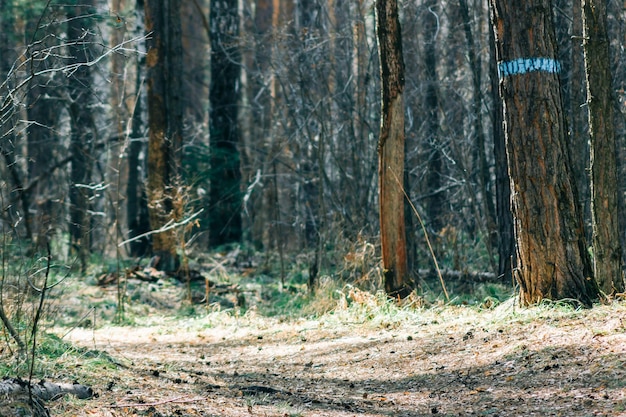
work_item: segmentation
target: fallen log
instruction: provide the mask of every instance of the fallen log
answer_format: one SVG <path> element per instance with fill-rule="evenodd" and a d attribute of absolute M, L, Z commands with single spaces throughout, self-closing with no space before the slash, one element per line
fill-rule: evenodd
<path fill-rule="evenodd" d="M 30 385 L 29 391 L 29 382 L 18 378 L 7 378 L 0 381 L 0 394 L 9 395 L 23 393 L 29 393 L 44 401 L 50 401 L 58 398 L 66 394 L 70 394 L 75 396 L 79 399 L 88 399 L 92 398 L 94 394 L 92 388 L 78 383 L 54 383 L 43 380 L 39 382 Z"/>
<path fill-rule="evenodd" d="M 91 387 L 76 383 L 53 383 L 44 380 L 30 385 L 30 393 L 44 401 L 50 401 L 58 398 L 66 394 L 70 394 L 75 396 L 79 399 L 89 399 L 93 397 L 93 391 Z M 14 394 L 22 392 L 29 393 L 29 382 L 18 378 L 9 378 L 0 381 L 0 394 Z"/>
<path fill-rule="evenodd" d="M 94 395 L 92 388 L 78 383 L 54 383 L 46 381 L 42 381 L 35 383 L 30 383 L 19 378 L 6 378 L 0 381 L 0 416 L 6 417 L 15 416 L 48 417 L 49 413 L 45 406 L 45 402 L 54 400 L 68 394 L 73 395 L 80 399 L 91 399 Z"/>

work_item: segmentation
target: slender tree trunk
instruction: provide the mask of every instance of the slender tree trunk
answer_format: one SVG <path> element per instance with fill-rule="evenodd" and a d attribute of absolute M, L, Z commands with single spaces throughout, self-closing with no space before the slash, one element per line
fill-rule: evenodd
<path fill-rule="evenodd" d="M 379 162 L 379 195 L 381 239 L 385 289 L 388 295 L 394 297 L 406 297 L 410 292 L 407 259 L 403 182 L 404 174 L 405 143 L 404 122 L 404 102 L 403 98 L 404 82 L 404 63 L 403 59 L 401 31 L 396 0 L 376 0 L 376 24 L 381 75 L 382 101 L 380 135 L 378 144 Z"/>
<path fill-rule="evenodd" d="M 503 99 L 506 141 L 513 196 L 512 200 L 518 257 L 516 276 L 521 288 L 520 294 L 523 304 L 534 304 L 544 299 L 561 300 L 565 299 L 576 300 L 589 307 L 598 295 L 585 240 L 583 226 L 575 184 L 571 177 L 571 163 L 567 142 L 559 78 L 560 63 L 556 59 L 556 45 L 551 2 L 547 0 L 532 0 L 523 2 L 508 0 L 490 0 L 493 8 L 493 25 L 496 39 L 498 66 L 500 74 L 500 93 Z"/>
<path fill-rule="evenodd" d="M 616 145 L 613 114 L 612 79 L 610 67 L 609 46 L 609 35 L 607 29 L 607 19 L 606 0 L 582 0 L 583 34 L 583 42 L 587 87 L 587 106 L 589 114 L 589 126 L 591 142 L 591 173 L 593 245 L 594 273 L 601 290 L 607 294 L 624 291 L 624 282 L 621 269 L 622 259 L 618 220 L 618 191 L 616 160 Z"/>
<path fill-rule="evenodd" d="M 239 30 L 238 0 L 212 0 L 210 5 L 211 51 L 211 80 L 209 92 L 210 160 L 210 189 L 209 244 L 213 247 L 228 243 L 239 242 L 242 237 L 242 221 L 241 217 L 242 203 L 239 143 L 238 110 L 238 86 L 240 75 L 240 56 L 237 46 Z"/>
<path fill-rule="evenodd" d="M 440 105 L 437 88 L 438 84 L 437 67 L 437 50 L 436 37 L 440 29 L 439 20 L 435 10 L 437 0 L 427 0 L 422 11 L 422 22 L 425 41 L 423 46 L 424 50 L 425 86 L 424 99 L 426 134 L 426 146 L 428 161 L 427 165 L 426 186 L 428 196 L 425 200 L 427 221 L 432 229 L 437 232 L 443 227 L 443 213 L 442 209 L 445 205 L 444 195 L 442 191 L 443 179 L 443 158 L 439 136 L 440 129 L 439 120 Z"/>
<path fill-rule="evenodd" d="M 491 30 L 489 38 L 490 42 L 490 65 L 491 93 L 493 100 L 493 109 L 492 124 L 494 148 L 496 188 L 496 215 L 498 227 L 498 276 L 502 278 L 502 282 L 513 283 L 512 271 L 516 264 L 516 260 L 513 218 L 511 211 L 511 185 L 508 170 L 508 158 L 506 152 L 505 136 L 503 122 L 503 113 L 502 102 L 499 96 L 498 85 L 498 74 L 495 47 L 495 39 Z"/>
<path fill-rule="evenodd" d="M 136 76 L 135 103 L 132 116 L 130 139 L 127 152 L 128 164 L 128 175 L 126 187 L 126 205 L 129 237 L 132 238 L 147 233 L 150 229 L 149 212 L 147 202 L 146 188 L 142 184 L 144 179 L 141 174 L 146 170 L 141 165 L 140 154 L 145 148 L 145 143 L 142 138 L 144 128 L 142 115 L 144 112 L 144 106 L 141 93 L 142 77 L 142 65 L 138 61 L 136 72 Z M 129 251 L 130 255 L 139 257 L 144 256 L 150 251 L 150 241 L 146 238 L 141 238 L 130 243 Z"/>
<path fill-rule="evenodd" d="M 39 84 L 42 80 L 34 80 L 33 85 L 29 87 L 27 95 L 27 114 L 30 125 L 27 130 L 28 163 L 27 168 L 29 181 L 37 180 L 37 184 L 27 197 L 29 207 L 28 212 L 32 207 L 32 196 L 37 196 L 41 202 L 50 199 L 58 189 L 47 176 L 54 161 L 50 156 L 55 155 L 54 151 L 57 143 L 57 138 L 55 134 L 58 113 L 54 110 L 56 106 L 53 99 L 49 98 L 50 90 L 48 95 L 44 94 L 43 87 Z M 43 219 L 51 214 L 43 212 L 41 205 L 37 205 L 36 215 L 30 217 L 29 234 L 45 236 L 47 226 Z"/>
<path fill-rule="evenodd" d="M 137 56 L 135 63 L 134 97 L 131 119 L 131 129 L 127 151 L 128 174 L 126 186 L 126 216 L 128 232 L 130 238 L 145 234 L 150 230 L 149 212 L 147 202 L 146 188 L 142 185 L 145 180 L 145 168 L 139 158 L 142 151 L 146 151 L 145 140 L 143 140 L 145 106 L 142 93 L 145 61 Z M 147 237 L 129 242 L 129 255 L 139 257 L 144 256 L 150 252 L 150 242 Z M 136 18 L 142 23 L 138 23 L 138 31 L 144 31 L 143 24 L 144 9 L 142 2 L 136 2 Z"/>
<path fill-rule="evenodd" d="M 26 95 L 26 114 L 28 119 L 27 138 L 27 168 L 29 181 L 37 180 L 37 184 L 32 191 L 26 193 L 24 204 L 28 204 L 29 208 L 23 206 L 29 228 L 27 238 L 36 237 L 45 246 L 44 238 L 47 238 L 49 224 L 44 220 L 50 218 L 51 213 L 41 209 L 48 204 L 34 204 L 34 195 L 41 202 L 51 199 L 60 189 L 46 176 L 54 162 L 55 149 L 57 142 L 55 131 L 57 124 L 58 112 L 55 108 L 58 103 L 53 97 L 60 95 L 57 87 L 51 82 L 50 75 L 34 75 L 50 68 L 52 64 L 49 55 L 44 51 L 54 45 L 51 37 L 46 37 L 35 21 L 31 19 L 26 22 L 26 38 L 32 42 L 27 51 L 32 79 L 29 83 Z M 38 207 L 35 216 L 30 216 L 30 212 L 34 207 Z"/>
<path fill-rule="evenodd" d="M 19 200 L 21 207 L 16 211 L 22 213 L 26 240 L 31 240 L 32 236 L 30 211 L 31 193 L 25 190 L 25 175 L 17 160 L 15 127 L 17 118 L 15 103 L 4 102 L 2 106 L 2 113 L 0 113 L 0 152 L 3 157 L 12 181 L 10 196 L 13 201 Z M 0 80 L 0 97 L 9 97 L 15 84 L 15 75 L 10 73 L 16 57 L 14 51 L 14 30 L 13 1 L 0 0 L 0 37 L 0 73 L 4 78 Z M 0 308 L 0 313 L 4 312 Z"/>
<path fill-rule="evenodd" d="M 370 113 L 372 97 L 369 93 L 372 84 L 368 66 L 371 54 L 368 42 L 366 19 L 368 11 L 368 3 L 364 0 L 350 1 L 351 19 L 354 23 L 352 34 L 352 50 L 351 75 L 353 82 L 353 104 L 351 121 L 355 143 L 349 147 L 350 161 L 354 171 L 355 202 L 356 218 L 368 225 L 366 229 L 376 225 L 368 221 L 371 210 L 373 194 L 377 191 L 372 185 L 372 179 L 376 172 L 376 161 L 372 156 L 372 150 L 368 138 L 373 129 Z M 409 258 L 413 251 L 408 249 Z M 414 229 L 406 231 L 414 234 Z"/>
<path fill-rule="evenodd" d="M 124 187 L 128 180 L 128 159 L 122 155 L 127 149 L 127 134 L 128 120 L 131 116 L 128 97 L 132 97 L 132 82 L 128 82 L 134 72 L 132 66 L 134 60 L 130 60 L 121 54 L 115 54 L 111 57 L 110 66 L 110 72 L 111 87 L 110 98 L 111 116 L 115 129 L 116 140 L 107 145 L 107 151 L 105 179 L 107 185 L 105 206 L 107 234 L 108 239 L 104 243 L 104 247 L 108 256 L 116 254 L 119 250 L 117 243 L 123 239 L 123 230 L 128 223 L 125 217 L 127 212 L 124 208 L 127 201 L 125 197 Z M 129 34 L 126 27 L 126 22 L 120 19 L 112 25 L 109 37 L 111 45 L 120 45 Z M 111 0 L 111 10 L 115 13 L 119 13 L 126 8 L 126 0 Z M 126 70 L 130 70 L 128 76 Z"/>
<path fill-rule="evenodd" d="M 145 6 L 146 32 L 150 34 L 147 43 L 148 52 L 146 57 L 148 94 L 147 95 L 149 120 L 148 168 L 147 192 L 150 224 L 153 231 L 163 229 L 168 222 L 176 219 L 174 203 L 176 199 L 178 177 L 181 163 L 183 114 L 181 97 L 182 49 L 180 19 L 180 0 L 147 0 Z M 176 241 L 173 229 L 152 234 L 152 251 L 159 259 L 158 268 L 171 272 L 177 268 Z"/>
<path fill-rule="evenodd" d="M 473 127 L 475 138 L 475 148 L 478 173 L 478 181 L 482 198 L 482 203 L 484 222 L 484 231 L 486 235 L 486 245 L 490 262 L 495 270 L 495 257 L 493 253 L 494 249 L 497 245 L 496 213 L 491 183 L 491 176 L 487 159 L 486 140 L 483 125 L 483 114 L 482 110 L 483 98 L 481 85 L 482 73 L 482 64 L 475 51 L 474 35 L 472 30 L 469 10 L 467 0 L 459 0 L 459 7 L 464 29 L 467 46 L 467 56 L 472 76 L 472 100 L 474 116 L 473 121 Z"/>
<path fill-rule="evenodd" d="M 70 153 L 71 157 L 70 188 L 69 192 L 70 206 L 70 223 L 69 227 L 72 249 L 79 255 L 82 271 L 86 269 L 91 246 L 90 234 L 91 230 L 90 202 L 91 194 L 91 178 L 93 159 L 92 153 L 96 127 L 93 116 L 93 97 L 92 93 L 93 83 L 90 66 L 84 64 L 92 60 L 93 34 L 93 0 L 85 0 L 78 6 L 68 6 L 68 18 L 67 35 L 70 42 L 69 53 L 74 65 L 79 65 L 68 80 L 68 88 L 70 100 L 69 109 L 71 128 Z"/>

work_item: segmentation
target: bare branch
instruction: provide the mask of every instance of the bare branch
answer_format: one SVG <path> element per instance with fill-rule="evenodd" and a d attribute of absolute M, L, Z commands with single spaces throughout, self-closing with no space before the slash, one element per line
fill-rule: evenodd
<path fill-rule="evenodd" d="M 185 225 L 189 223 L 196 217 L 204 211 L 204 208 L 199 210 L 186 219 L 179 222 L 174 222 L 171 220 L 158 230 L 153 230 L 134 237 L 126 240 L 118 244 L 118 248 L 126 244 L 143 238 L 151 235 L 165 232 L 179 227 Z"/>

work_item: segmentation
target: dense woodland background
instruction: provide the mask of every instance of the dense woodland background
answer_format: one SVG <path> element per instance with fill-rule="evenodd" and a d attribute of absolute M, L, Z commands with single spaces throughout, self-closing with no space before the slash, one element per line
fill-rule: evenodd
<path fill-rule="evenodd" d="M 0 196 L 3 249 L 14 248 L 28 257 L 44 252 L 50 243 L 52 256 L 84 270 L 93 259 L 150 257 L 154 226 L 150 227 L 149 203 L 168 205 L 165 237 L 180 252 L 194 250 L 199 253 L 237 243 L 245 253 L 259 252 L 276 264 L 283 281 L 294 262 L 304 265 L 309 279 L 324 275 L 355 281 L 370 275 L 378 252 L 377 148 L 380 120 L 380 86 L 373 1 L 293 0 L 219 1 L 193 0 L 163 2 L 162 9 L 151 9 L 149 0 L 91 0 L 51 1 L 0 0 L 0 36 L 2 157 Z M 470 0 L 416 0 L 399 2 L 405 65 L 406 191 L 420 215 L 441 266 L 452 270 L 491 272 L 504 283 L 512 283 L 506 272 L 513 241 L 494 44 L 487 2 Z M 554 9 L 562 71 L 561 76 L 574 168 L 590 234 L 588 161 L 589 152 L 580 2 L 557 0 Z M 182 128 L 170 142 L 177 162 L 162 185 L 164 200 L 149 194 L 149 107 L 164 99 L 165 134 L 177 122 Z M 624 121 L 626 93 L 624 2 L 608 1 L 619 171 L 623 173 Z M 416 214 L 407 212 L 410 259 L 414 278 L 420 270 L 433 270 L 433 260 Z M 171 49 L 166 78 L 181 83 L 173 95 L 160 99 L 150 72 L 157 64 L 147 52 L 151 42 Z M 167 28 L 165 40 L 155 37 L 154 26 Z M 181 49 L 172 41 L 180 35 Z"/>

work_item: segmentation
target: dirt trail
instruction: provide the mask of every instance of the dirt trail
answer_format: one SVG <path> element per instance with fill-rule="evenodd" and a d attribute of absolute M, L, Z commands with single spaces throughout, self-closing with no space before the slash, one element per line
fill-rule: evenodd
<path fill-rule="evenodd" d="M 113 371 L 110 366 L 93 375 L 93 384 L 100 397 L 89 401 L 63 400 L 50 404 L 52 415 L 151 416 L 332 416 L 626 416 L 626 307 L 604 307 L 582 312 L 515 313 L 506 305 L 492 311 L 480 313 L 468 308 L 446 308 L 445 312 L 426 311 L 416 319 L 355 323 L 333 316 L 317 321 L 273 322 L 266 319 L 244 318 L 210 326 L 201 319 L 190 322 L 170 322 L 149 327 L 109 327 L 96 330 L 76 329 L 67 336 L 72 343 L 107 353 L 119 364 Z"/>

